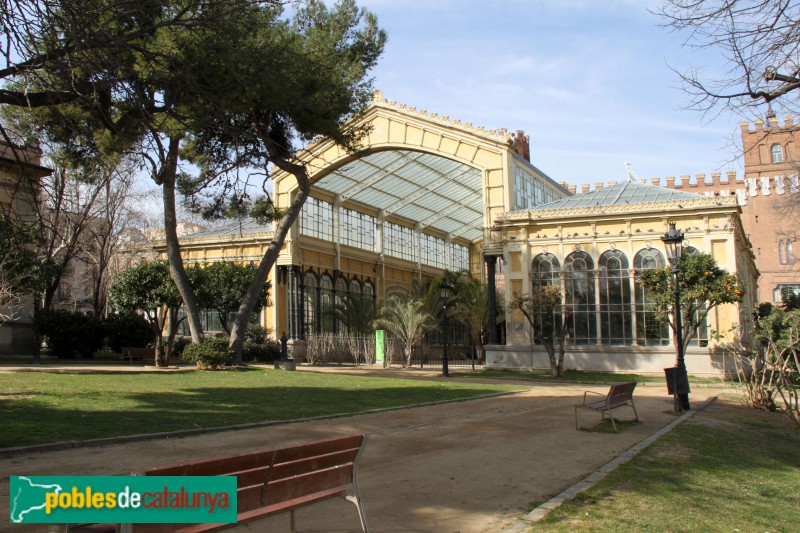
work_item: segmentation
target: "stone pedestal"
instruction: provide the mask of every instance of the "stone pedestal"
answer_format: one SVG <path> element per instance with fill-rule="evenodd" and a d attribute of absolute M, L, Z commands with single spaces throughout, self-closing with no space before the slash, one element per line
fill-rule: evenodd
<path fill-rule="evenodd" d="M 296 371 L 296 365 L 295 361 L 290 359 L 283 361 L 279 360 L 274 362 L 274 369 L 281 370 L 292 371 Z"/>
<path fill-rule="evenodd" d="M 288 358 L 303 362 L 305 360 L 306 348 L 306 344 L 304 340 L 298 339 L 288 339 L 287 344 Z"/>

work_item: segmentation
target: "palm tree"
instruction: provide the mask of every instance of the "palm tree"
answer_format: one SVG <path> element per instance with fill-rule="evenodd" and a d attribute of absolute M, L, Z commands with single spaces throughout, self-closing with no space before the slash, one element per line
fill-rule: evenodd
<path fill-rule="evenodd" d="M 348 334 L 361 336 L 370 334 L 374 329 L 374 324 L 377 314 L 376 307 L 372 299 L 361 295 L 349 293 L 348 292 L 334 308 L 327 311 L 326 314 L 335 318 L 337 323 L 343 324 Z"/>
<path fill-rule="evenodd" d="M 471 277 L 467 272 L 457 278 L 453 285 L 454 299 L 452 306 L 454 318 L 464 326 L 470 338 L 478 353 L 478 359 L 484 358 L 484 349 L 483 338 L 489 327 L 488 298 L 488 289 L 478 280 Z"/>
<path fill-rule="evenodd" d="M 376 327 L 389 331 L 403 343 L 405 360 L 403 366 L 410 366 L 413 346 L 419 342 L 427 331 L 435 325 L 433 317 L 425 308 L 424 301 L 416 299 L 393 296 L 389 298 L 386 305 L 381 311 L 380 316 L 375 322 Z"/>

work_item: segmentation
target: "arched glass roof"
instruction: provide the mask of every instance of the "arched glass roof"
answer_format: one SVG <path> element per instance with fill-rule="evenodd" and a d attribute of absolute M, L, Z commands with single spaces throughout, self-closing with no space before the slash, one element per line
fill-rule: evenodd
<path fill-rule="evenodd" d="M 457 161 L 432 154 L 407 150 L 388 150 L 374 153 L 346 164 L 317 181 L 311 188 L 324 190 L 339 196 L 344 201 L 351 200 L 383 211 L 385 218 L 394 215 L 422 225 L 422 229 L 431 228 L 472 241 L 483 237 L 483 196 L 481 171 Z"/>

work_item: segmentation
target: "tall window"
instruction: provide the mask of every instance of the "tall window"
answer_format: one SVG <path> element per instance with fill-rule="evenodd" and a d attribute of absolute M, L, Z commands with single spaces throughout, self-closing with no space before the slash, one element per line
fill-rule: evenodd
<path fill-rule="evenodd" d="M 597 336 L 594 274 L 593 270 L 594 266 L 592 258 L 588 253 L 581 251 L 570 254 L 565 261 L 565 286 L 566 290 L 565 299 L 567 318 L 569 322 L 569 334 L 573 344 L 588 344 L 596 342 Z"/>
<path fill-rule="evenodd" d="M 771 163 L 780 163 L 784 162 L 784 156 L 782 146 L 778 143 L 776 143 L 771 145 Z"/>
<path fill-rule="evenodd" d="M 307 334 L 318 332 L 320 325 L 317 320 L 318 316 L 318 302 L 317 279 L 316 275 L 311 270 L 305 273 L 303 280 L 303 311 L 304 333 Z"/>
<path fill-rule="evenodd" d="M 420 236 L 420 262 L 432 266 L 446 268 L 445 245 L 445 240 L 423 233 Z"/>
<path fill-rule="evenodd" d="M 334 307 L 333 292 L 333 285 L 331 277 L 327 274 L 323 274 L 320 278 L 319 283 L 320 289 L 319 298 L 320 300 L 319 307 L 321 315 L 319 321 L 321 325 L 320 333 L 332 333 L 335 331 L 334 322 L 334 317 L 330 314 Z"/>
<path fill-rule="evenodd" d="M 368 280 L 365 280 L 363 286 L 363 296 L 364 300 L 368 302 L 370 301 L 374 303 L 375 296 L 374 293 L 374 286 L 372 282 Z"/>
<path fill-rule="evenodd" d="M 779 260 L 780 264 L 791 264 L 793 261 L 793 246 L 791 240 L 779 240 L 778 243 Z"/>
<path fill-rule="evenodd" d="M 414 261 L 414 248 L 413 229 L 389 222 L 384 222 L 383 227 L 383 240 L 384 252 L 386 255 Z"/>
<path fill-rule="evenodd" d="M 347 282 L 344 277 L 340 276 L 336 278 L 335 285 L 335 307 L 343 304 L 344 299 L 348 291 L 348 287 Z M 337 321 L 335 328 L 336 335 L 344 335 L 346 331 L 345 325 Z"/>
<path fill-rule="evenodd" d="M 648 288 L 642 285 L 641 280 L 638 276 L 643 270 L 664 268 L 665 260 L 661 252 L 655 249 L 645 249 L 639 251 L 634 258 L 634 268 L 638 274 L 635 283 L 636 332 L 637 344 L 641 346 L 664 346 L 669 345 L 669 327 L 666 322 L 658 319 L 655 312 L 655 304 Z"/>
<path fill-rule="evenodd" d="M 526 171 L 518 165 L 515 169 L 515 209 L 520 210 L 533 208 L 533 206 L 542 204 L 557 199 L 556 195 L 546 187 L 542 179 L 534 176 Z"/>
<path fill-rule="evenodd" d="M 598 269 L 600 296 L 601 335 L 603 344 L 622 345 L 630 344 L 632 340 L 632 319 L 630 309 L 631 299 L 627 257 L 619 250 L 605 251 L 600 257 L 598 263 Z"/>
<path fill-rule="evenodd" d="M 375 249 L 375 239 L 376 227 L 375 218 L 369 215 L 350 209 L 340 209 L 340 242 L 345 245 L 351 246 L 372 251 Z"/>
<path fill-rule="evenodd" d="M 553 254 L 547 253 L 543 253 L 536 256 L 532 261 L 531 276 L 531 283 L 533 287 L 540 287 L 553 285 L 560 286 L 560 281 L 559 277 L 560 269 L 560 265 L 558 260 Z M 538 323 L 545 328 L 549 325 L 552 329 L 560 327 L 561 323 L 562 317 L 560 312 L 556 312 L 551 316 L 547 316 L 542 313 L 539 317 Z M 555 331 L 548 331 L 549 335 L 553 336 Z M 544 332 L 536 331 L 537 335 Z"/>
<path fill-rule="evenodd" d="M 452 261 L 451 267 L 454 271 L 465 270 L 469 270 L 469 248 L 455 243 L 451 243 L 451 253 Z"/>
<path fill-rule="evenodd" d="M 309 197 L 303 205 L 300 217 L 300 234 L 330 241 L 333 239 L 333 217 L 332 204 L 316 198 Z"/>

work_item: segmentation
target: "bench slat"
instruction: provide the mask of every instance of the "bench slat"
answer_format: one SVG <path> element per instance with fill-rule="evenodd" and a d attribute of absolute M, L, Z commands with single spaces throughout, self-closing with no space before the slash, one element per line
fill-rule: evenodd
<path fill-rule="evenodd" d="M 150 468 L 137 474 L 147 476 L 186 476 L 235 475 L 237 479 L 237 504 L 238 522 L 244 522 L 282 512 L 292 511 L 298 507 L 332 497 L 353 493 L 363 529 L 367 532 L 366 519 L 360 501 L 356 479 L 357 463 L 366 441 L 366 435 L 355 435 L 238 455 Z M 156 533 L 179 530 L 185 533 L 218 530 L 236 526 L 228 524 L 137 524 L 134 530 Z"/>

